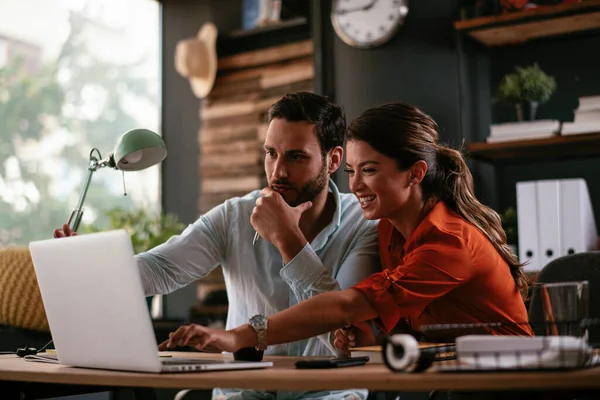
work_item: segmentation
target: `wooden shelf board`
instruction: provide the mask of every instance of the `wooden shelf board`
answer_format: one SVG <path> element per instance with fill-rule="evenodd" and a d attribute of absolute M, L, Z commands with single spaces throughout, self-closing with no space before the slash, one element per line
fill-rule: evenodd
<path fill-rule="evenodd" d="M 585 134 L 558 136 L 550 138 L 493 143 L 472 143 L 467 145 L 467 156 L 472 159 L 489 162 L 498 162 L 525 159 L 529 160 L 536 159 L 545 159 L 549 160 L 570 158 L 586 156 L 600 156 L 600 132 Z"/>
<path fill-rule="evenodd" d="M 308 19 L 305 17 L 299 16 L 301 17 L 297 17 L 272 23 L 262 26 L 250 29 L 240 29 L 231 32 L 225 35 L 230 38 L 251 36 L 262 33 L 275 31 L 287 28 L 307 25 Z"/>
<path fill-rule="evenodd" d="M 521 43 L 534 39 L 585 31 L 600 29 L 600 0 L 589 0 L 581 3 L 572 3 L 541 7 L 524 11 L 493 16 L 483 17 L 460 21 L 456 21 L 454 25 L 456 30 L 465 32 L 478 41 L 487 46 L 498 46 Z"/>

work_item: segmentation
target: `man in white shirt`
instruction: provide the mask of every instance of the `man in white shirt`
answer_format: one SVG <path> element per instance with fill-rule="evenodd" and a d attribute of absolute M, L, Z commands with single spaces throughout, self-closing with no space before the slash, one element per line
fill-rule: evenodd
<path fill-rule="evenodd" d="M 364 219 L 359 202 L 353 195 L 340 193 L 330 177 L 342 163 L 346 123 L 343 109 L 323 96 L 305 92 L 287 94 L 272 106 L 269 112 L 269 125 L 264 145 L 266 174 L 269 186 L 261 191 L 256 190 L 242 197 L 230 199 L 212 209 L 186 228 L 183 233 L 147 252 L 136 255 L 146 295 L 169 293 L 206 276 L 218 265 L 222 265 L 229 301 L 227 329 L 246 323 L 255 315 L 271 315 L 322 292 L 349 288 L 380 269 L 377 238 L 377 222 Z M 239 398 L 268 399 L 349 398 L 366 399 L 367 390 L 354 390 L 327 392 L 260 392 L 229 389 L 215 389 L 215 397 L 232 399 Z M 329 334 L 294 343 L 268 347 L 264 354 L 328 356 L 338 355 L 333 345 L 333 335 Z M 58 237 L 70 234 L 66 226 L 63 231 L 54 231 Z M 260 236 L 254 244 L 253 239 L 256 233 Z"/>

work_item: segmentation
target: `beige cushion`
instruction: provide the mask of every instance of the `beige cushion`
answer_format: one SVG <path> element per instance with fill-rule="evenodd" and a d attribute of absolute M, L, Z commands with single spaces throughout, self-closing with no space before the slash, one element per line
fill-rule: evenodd
<path fill-rule="evenodd" d="M 6 247 L 0 249 L 0 325 L 4 325 L 40 331 L 49 331 L 48 325 L 29 249 L 25 247 Z"/>

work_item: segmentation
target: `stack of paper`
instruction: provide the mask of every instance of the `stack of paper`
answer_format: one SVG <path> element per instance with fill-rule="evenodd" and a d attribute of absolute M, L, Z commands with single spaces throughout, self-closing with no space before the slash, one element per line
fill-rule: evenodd
<path fill-rule="evenodd" d="M 564 122 L 561 133 L 563 135 L 590 133 L 600 132 L 600 96 L 579 97 L 579 107 L 575 110 L 575 115 L 574 122 Z"/>
<path fill-rule="evenodd" d="M 505 123 L 492 125 L 490 128 L 490 134 L 487 140 L 488 143 L 537 139 L 552 137 L 556 135 L 560 132 L 560 122 L 556 120 L 536 120 L 534 121 Z"/>

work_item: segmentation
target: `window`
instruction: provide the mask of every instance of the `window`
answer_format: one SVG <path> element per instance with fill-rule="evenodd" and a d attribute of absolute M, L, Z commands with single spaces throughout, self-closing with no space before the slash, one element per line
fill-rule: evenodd
<path fill-rule="evenodd" d="M 12 244 L 25 245 L 31 241 L 51 237 L 53 229 L 65 223 L 80 197 L 86 174 L 91 148 L 97 148 L 104 158 L 110 154 L 119 136 L 130 129 L 146 128 L 159 133 L 160 115 L 160 4 L 153 0 L 3 0 L 0 4 L 0 245 Z M 143 171 L 122 173 L 108 168 L 98 170 L 94 175 L 86 198 L 83 225 L 93 225 L 100 230 L 109 228 L 108 210 L 117 208 L 132 211 L 141 208 L 158 212 L 160 205 L 160 165 Z M 123 182 L 129 195 L 123 197 Z"/>

